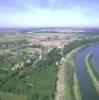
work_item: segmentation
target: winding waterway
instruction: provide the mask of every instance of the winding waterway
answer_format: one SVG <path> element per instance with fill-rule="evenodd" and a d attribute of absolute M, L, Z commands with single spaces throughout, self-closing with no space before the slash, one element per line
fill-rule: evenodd
<path fill-rule="evenodd" d="M 74 57 L 75 63 L 77 67 L 77 74 L 79 81 L 80 88 L 81 90 L 82 100 L 99 100 L 99 96 L 96 91 L 92 83 L 86 70 L 85 63 L 85 57 L 88 52 L 91 52 L 93 55 L 93 59 L 92 60 L 93 64 L 95 64 L 94 68 L 96 69 L 94 70 L 99 70 L 99 65 L 98 67 L 99 62 L 99 58 L 98 60 L 99 56 L 99 44 L 94 44 L 96 45 L 93 45 L 82 50 L 77 53 Z"/>

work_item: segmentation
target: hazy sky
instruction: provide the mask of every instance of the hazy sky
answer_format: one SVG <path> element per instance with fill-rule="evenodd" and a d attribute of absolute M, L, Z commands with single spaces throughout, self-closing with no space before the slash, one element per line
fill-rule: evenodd
<path fill-rule="evenodd" d="M 0 27 L 21 27 L 38 26 L 99 26 L 99 0 L 0 0 Z"/>

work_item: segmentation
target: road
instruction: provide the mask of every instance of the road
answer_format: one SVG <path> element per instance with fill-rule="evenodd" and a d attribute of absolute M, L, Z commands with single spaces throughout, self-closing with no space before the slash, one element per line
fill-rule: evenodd
<path fill-rule="evenodd" d="M 58 78 L 56 85 L 57 83 L 56 92 L 55 100 L 65 100 L 66 99 L 65 96 L 65 84 L 64 71 L 64 64 L 60 65 L 59 65 Z"/>

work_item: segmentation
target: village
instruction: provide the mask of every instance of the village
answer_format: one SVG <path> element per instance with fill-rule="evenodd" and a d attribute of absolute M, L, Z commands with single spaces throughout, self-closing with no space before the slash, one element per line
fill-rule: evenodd
<path fill-rule="evenodd" d="M 83 38 L 73 34 L 66 35 L 68 34 L 64 35 L 64 37 L 59 37 L 61 36 L 56 35 L 52 38 L 53 37 L 47 37 L 47 36 L 42 38 L 38 37 L 35 38 L 30 40 L 30 45 L 40 45 L 46 47 L 46 46 L 50 48 L 50 47 L 54 47 L 61 48 L 61 50 L 64 46 L 65 45 L 69 45 L 69 43 L 73 43 L 71 42 L 78 40 L 83 40 L 81 39 Z M 51 35 L 51 34 L 50 33 L 50 35 Z"/>
<path fill-rule="evenodd" d="M 36 62 L 43 60 L 41 59 L 46 59 L 46 55 L 54 49 L 52 48 L 57 48 L 61 50 L 60 54 L 61 52 L 61 56 L 63 52 L 62 52 L 65 45 L 69 45 L 71 43 L 75 41 L 79 41 L 82 40 L 82 37 L 81 37 L 74 35 L 65 36 L 63 39 L 63 37 L 61 38 L 56 35 L 55 34 L 54 38 L 48 37 L 46 36 L 42 38 L 40 37 L 36 37 L 27 41 L 29 41 L 29 43 L 26 47 L 22 48 L 18 49 L 20 50 L 15 49 L 17 50 L 13 52 L 16 52 L 19 56 L 23 57 L 21 61 L 14 65 L 11 69 L 13 71 L 16 69 L 24 68 L 25 65 L 34 64 L 38 63 Z M 57 65 L 59 64 L 57 63 L 56 63 Z"/>

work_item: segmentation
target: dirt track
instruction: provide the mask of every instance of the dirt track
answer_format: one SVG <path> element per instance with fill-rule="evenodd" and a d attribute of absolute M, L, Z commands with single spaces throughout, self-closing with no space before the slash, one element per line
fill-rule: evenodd
<path fill-rule="evenodd" d="M 64 72 L 64 68 L 63 64 L 59 66 L 58 79 L 57 84 L 56 93 L 55 100 L 65 100 L 65 85 Z"/>

